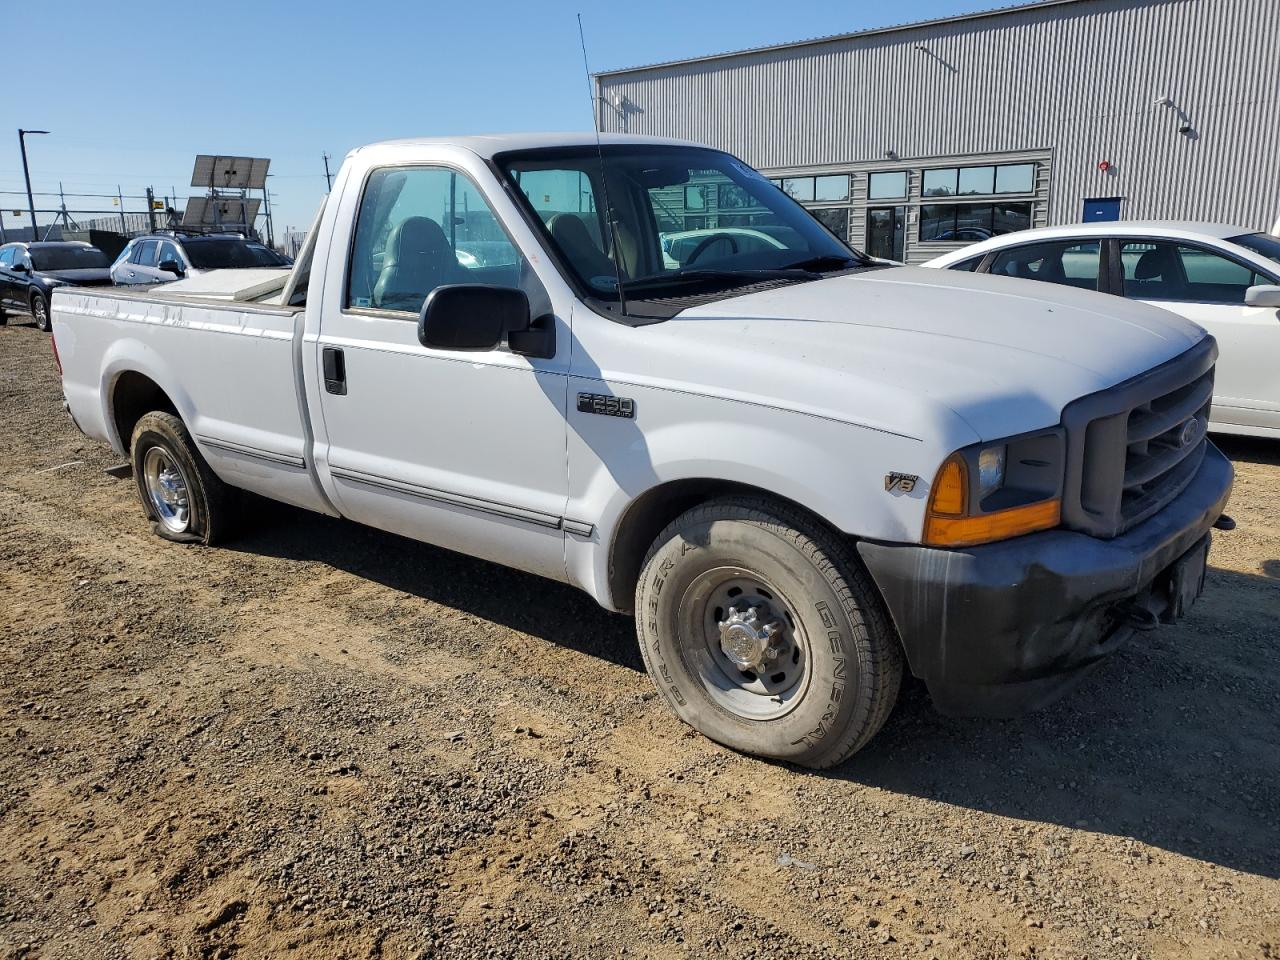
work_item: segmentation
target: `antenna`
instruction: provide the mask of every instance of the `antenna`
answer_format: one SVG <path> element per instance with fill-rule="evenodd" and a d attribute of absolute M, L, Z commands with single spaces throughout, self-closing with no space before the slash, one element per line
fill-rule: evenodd
<path fill-rule="evenodd" d="M 628 315 L 623 280 L 621 261 L 621 251 L 618 239 L 613 209 L 609 199 L 606 168 L 597 119 L 597 100 L 592 84 L 581 14 L 577 13 L 577 18 L 579 35 L 583 56 L 584 70 L 588 84 L 589 97 L 592 113 L 592 123 L 596 144 L 601 178 L 606 220 L 609 230 L 614 254 L 613 261 L 621 312 L 624 317 Z"/>

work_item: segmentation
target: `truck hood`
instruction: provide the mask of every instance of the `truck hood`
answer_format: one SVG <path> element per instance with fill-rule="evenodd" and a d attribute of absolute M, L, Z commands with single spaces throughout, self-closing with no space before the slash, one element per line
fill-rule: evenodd
<path fill-rule="evenodd" d="M 685 310 L 660 327 L 685 346 L 684 358 L 668 355 L 673 374 L 685 363 L 698 363 L 689 380 L 724 379 L 723 391 L 745 393 L 744 399 L 793 408 L 917 437 L 937 428 L 940 408 L 949 409 L 970 427 L 976 440 L 995 439 L 1056 424 L 1066 403 L 1128 379 L 1182 353 L 1208 335 L 1202 328 L 1167 311 L 1121 298 L 1047 283 L 910 267 L 894 267 L 810 282 L 723 300 Z M 743 377 L 744 368 L 760 375 Z"/>

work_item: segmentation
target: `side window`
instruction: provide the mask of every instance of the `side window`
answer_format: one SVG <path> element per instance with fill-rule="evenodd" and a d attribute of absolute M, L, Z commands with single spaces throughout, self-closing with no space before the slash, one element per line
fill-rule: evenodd
<path fill-rule="evenodd" d="M 1125 296 L 1133 299 L 1174 300 L 1190 302 L 1243 305 L 1247 288 L 1260 281 L 1252 269 L 1217 253 L 1194 246 L 1165 241 L 1125 241 L 1121 246 Z"/>
<path fill-rule="evenodd" d="M 181 267 L 183 264 L 183 259 L 175 244 L 165 241 L 161 246 L 157 262 L 164 262 L 170 260 L 176 261 Z"/>
<path fill-rule="evenodd" d="M 971 272 L 975 272 L 982 261 L 985 255 L 975 256 L 951 265 L 949 269 L 957 271 Z"/>
<path fill-rule="evenodd" d="M 132 261 L 141 266 L 154 267 L 158 264 L 157 251 L 158 245 L 157 241 L 151 240 L 147 240 L 139 243 Z"/>
<path fill-rule="evenodd" d="M 8 267 L 12 265 L 15 248 L 5 248 L 0 250 L 0 266 Z"/>
<path fill-rule="evenodd" d="M 1100 243 L 1096 241 L 1088 242 L 1065 241 L 1040 243 L 1021 246 L 999 252 L 994 258 L 988 272 L 992 274 L 1044 281 L 1095 291 L 1098 287 L 1100 256 Z"/>
<path fill-rule="evenodd" d="M 446 168 L 414 167 L 377 169 L 369 177 L 361 203 L 352 251 L 344 306 L 418 312 L 429 293 L 439 285 L 459 283 L 481 283 L 520 288 L 524 259 L 498 222 L 478 188 L 466 176 Z"/>
<path fill-rule="evenodd" d="M 1120 255 L 1124 279 L 1124 296 L 1135 299 L 1168 299 L 1179 298 L 1182 291 L 1182 284 L 1175 246 L 1169 242 L 1125 241 L 1120 244 Z"/>
<path fill-rule="evenodd" d="M 1248 287 L 1262 282 L 1252 269 L 1232 260 L 1202 248 L 1179 245 L 1178 254 L 1183 273 L 1186 279 L 1186 298 L 1195 302 L 1243 305 Z"/>

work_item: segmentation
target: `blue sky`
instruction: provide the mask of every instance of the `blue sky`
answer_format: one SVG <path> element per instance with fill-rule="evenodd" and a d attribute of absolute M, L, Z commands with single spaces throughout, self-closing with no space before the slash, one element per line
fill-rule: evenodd
<path fill-rule="evenodd" d="M 52 135 L 28 140 L 35 189 L 55 191 L 60 180 L 68 191 L 141 193 L 147 185 L 186 197 L 194 155 L 203 152 L 271 157 L 276 230 L 306 226 L 324 189 L 322 151 L 331 153 L 335 171 L 346 151 L 363 143 L 392 137 L 506 131 L 590 129 L 591 117 L 574 14 L 582 12 L 593 70 L 608 69 L 950 15 L 999 5 L 991 0 L 924 0 L 895 3 L 742 0 L 724 5 L 652 0 L 635 4 L 564 2 L 427 3 L 402 0 L 283 2 L 222 0 L 218 4 L 42 0 L 25 8 L 24 41 L 8 43 L 6 76 L 13 80 L 0 112 L 0 191 L 23 189 L 16 128 L 46 128 Z M 25 198 L 0 194 L 6 224 L 17 225 L 7 212 L 25 206 Z"/>

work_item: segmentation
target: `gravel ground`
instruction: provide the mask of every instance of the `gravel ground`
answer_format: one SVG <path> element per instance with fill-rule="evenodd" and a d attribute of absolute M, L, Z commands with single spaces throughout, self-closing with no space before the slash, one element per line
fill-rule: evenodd
<path fill-rule="evenodd" d="M 15 317 L 0 344 L 0 957 L 850 957 L 1023 958 L 1280 957 L 1280 444 L 1223 442 L 1237 463 L 1236 531 L 1217 535 L 1207 593 L 1186 623 L 1147 636 L 1115 657 L 1065 702 L 1018 722 L 955 721 L 939 717 L 913 682 L 880 737 L 843 767 L 818 775 L 729 753 L 685 729 L 660 707 L 642 670 L 630 620 L 602 612 L 575 590 L 349 524 L 259 502 L 246 507 L 245 535 L 220 550 L 170 545 L 149 534 L 130 484 L 104 475 L 114 456 L 78 434 L 64 415 L 47 337 Z"/>

